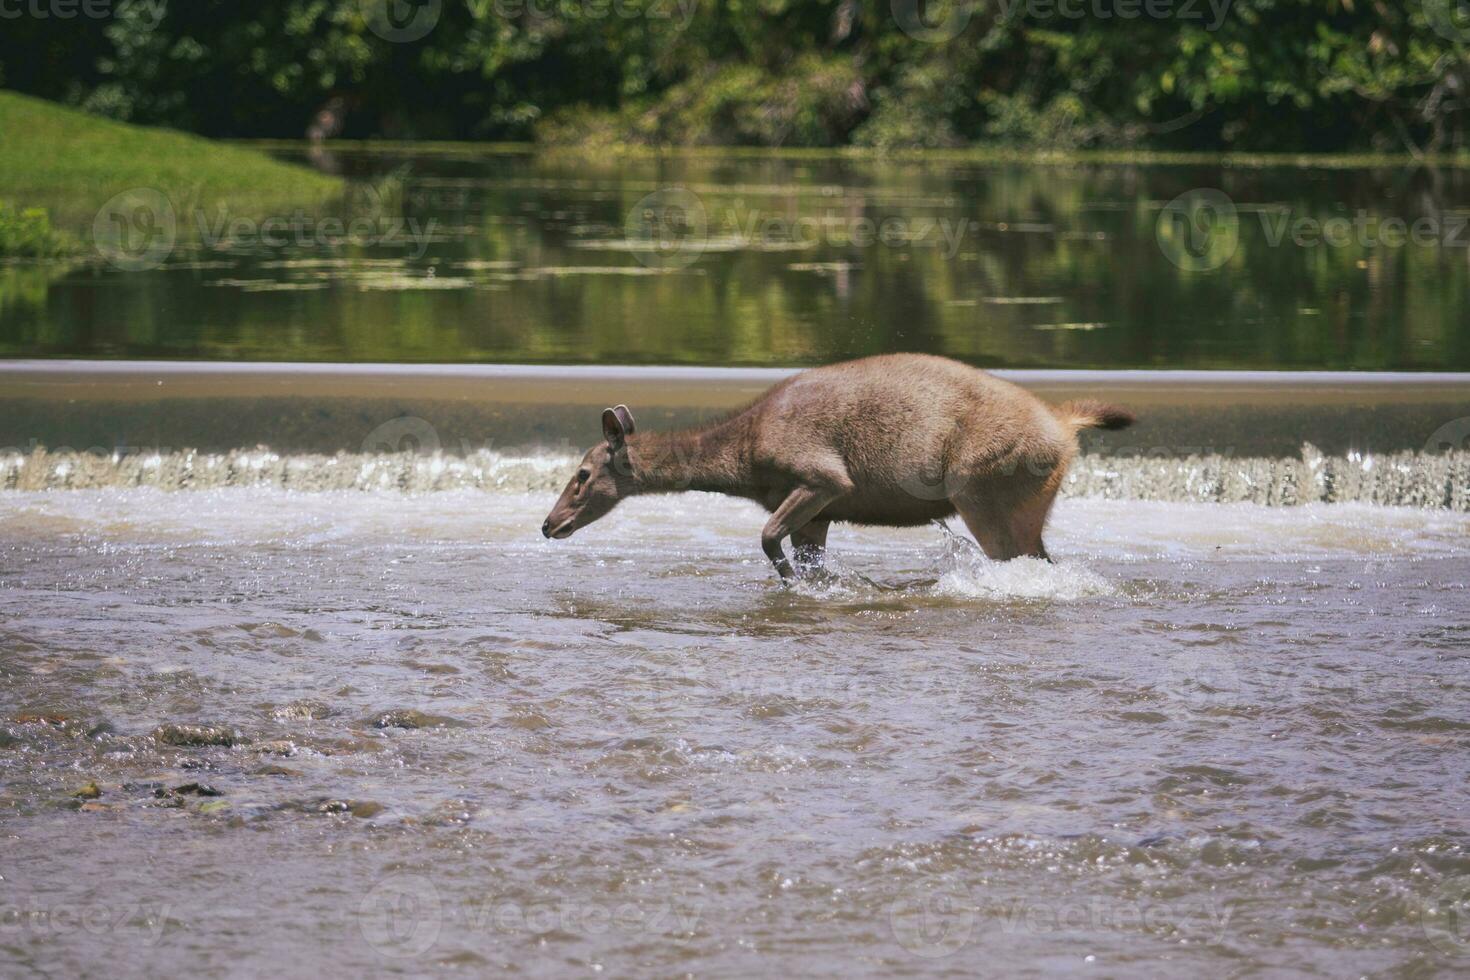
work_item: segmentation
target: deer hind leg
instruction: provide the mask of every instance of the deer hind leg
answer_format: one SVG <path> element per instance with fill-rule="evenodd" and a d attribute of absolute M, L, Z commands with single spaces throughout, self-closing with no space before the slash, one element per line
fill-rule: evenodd
<path fill-rule="evenodd" d="M 804 526 L 794 530 L 791 535 L 794 562 L 798 572 L 804 574 L 809 571 L 820 571 L 823 566 L 830 521 L 815 519 Z"/>
<path fill-rule="evenodd" d="M 995 561 L 1007 561 L 1019 555 L 1006 510 L 994 501 L 986 500 L 972 494 L 967 494 L 952 501 L 968 529 L 987 556 Z"/>
<path fill-rule="evenodd" d="M 1051 561 L 1043 542 L 1044 527 L 1065 471 L 1064 466 L 1057 467 L 1037 477 L 1027 472 L 995 478 L 952 498 L 952 502 L 986 555 L 994 560 L 1005 561 L 1024 556 Z"/>
<path fill-rule="evenodd" d="M 1011 511 L 1009 516 L 1011 535 L 1021 555 L 1052 561 L 1043 544 L 1043 534 L 1050 511 L 1060 486 L 1062 471 L 1058 471 L 1039 488 L 1037 493 L 1016 504 Z"/>

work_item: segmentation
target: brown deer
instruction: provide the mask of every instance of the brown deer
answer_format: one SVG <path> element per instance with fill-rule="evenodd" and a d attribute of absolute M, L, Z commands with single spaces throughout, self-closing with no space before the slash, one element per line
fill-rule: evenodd
<path fill-rule="evenodd" d="M 1077 446 L 1076 433 L 1081 428 L 1123 429 L 1135 421 L 1129 411 L 1089 400 L 1051 407 L 1023 389 L 959 362 L 935 356 L 893 353 L 807 370 L 778 383 L 752 404 L 720 420 L 676 433 L 640 433 L 626 405 L 602 412 L 603 442 L 589 450 L 542 526 L 545 537 L 561 539 L 606 515 L 622 498 L 697 489 L 752 499 L 771 512 L 760 541 L 782 580 L 797 574 L 781 546 L 790 536 L 799 566 L 820 563 L 831 521 L 884 526 L 915 526 L 959 514 L 985 553 L 997 561 L 1029 556 L 1050 560 L 1041 539 L 1046 519 Z"/>

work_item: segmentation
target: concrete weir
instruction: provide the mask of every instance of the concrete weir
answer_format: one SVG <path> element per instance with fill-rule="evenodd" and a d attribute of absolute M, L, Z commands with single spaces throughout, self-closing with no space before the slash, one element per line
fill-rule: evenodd
<path fill-rule="evenodd" d="M 0 361 L 0 489 L 149 485 L 170 489 L 264 484 L 302 489 L 435 489 L 550 490 L 564 478 L 565 462 L 598 436 L 598 412 L 608 404 L 627 402 L 646 428 L 685 425 L 741 405 L 792 370 L 746 368 L 45 361 Z M 996 371 L 1051 401 L 1099 396 L 1135 409 L 1141 424 L 1123 433 L 1088 433 L 1066 489 L 1073 495 L 1276 504 L 1351 501 L 1470 510 L 1470 375 L 1160 371 Z"/>

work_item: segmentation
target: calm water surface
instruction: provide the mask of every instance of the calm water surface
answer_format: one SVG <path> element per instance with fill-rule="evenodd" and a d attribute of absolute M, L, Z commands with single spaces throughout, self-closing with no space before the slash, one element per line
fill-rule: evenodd
<path fill-rule="evenodd" d="M 277 973 L 520 969 L 533 974 L 1099 975 L 1453 976 L 1470 966 L 1467 787 L 1467 516 L 1351 505 L 1301 508 L 1062 500 L 1049 543 L 1060 564 L 989 565 L 940 531 L 835 530 L 833 580 L 783 591 L 759 553 L 756 509 L 703 495 L 634 501 L 568 542 L 544 542 L 537 531 L 550 495 L 469 491 L 301 493 L 258 488 L 184 492 L 132 489 L 0 493 L 0 961 L 7 971 Z"/>
<path fill-rule="evenodd" d="M 1370 170 L 869 160 L 685 154 L 653 159 L 496 153 L 431 153 L 316 154 L 309 162 L 352 179 L 347 200 L 332 215 L 277 215 L 269 226 L 145 192 L 103 208 L 99 228 L 118 237 L 104 260 L 68 267 L 0 267 L 0 355 L 458 362 L 801 364 L 896 350 L 936 351 L 988 366 L 1470 370 L 1470 181 L 1466 171 L 1392 167 Z M 44 202 L 90 237 L 94 214 L 64 202 Z"/>

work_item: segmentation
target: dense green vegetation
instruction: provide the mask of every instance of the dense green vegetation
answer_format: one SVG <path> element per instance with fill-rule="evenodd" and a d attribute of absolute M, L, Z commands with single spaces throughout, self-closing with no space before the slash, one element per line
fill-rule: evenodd
<path fill-rule="evenodd" d="M 757 0 L 261 0 L 247 4 L 216 0 L 97 0 L 106 18 L 27 15 L 5 21 L 0 37 L 0 83 L 124 120 L 175 127 L 214 136 L 299 137 L 314 125 L 327 135 L 471 139 L 537 139 L 550 142 L 814 146 L 941 147 L 986 144 L 1066 148 L 1117 147 L 1214 150 L 1455 152 L 1467 148 L 1463 103 L 1470 86 L 1470 25 L 1460 0 Z"/>
<path fill-rule="evenodd" d="M 0 199 L 0 256 L 12 256 L 26 258 L 53 258 L 65 255 L 75 250 L 75 242 L 52 228 L 48 213 L 42 208 L 17 208 L 5 201 Z"/>

